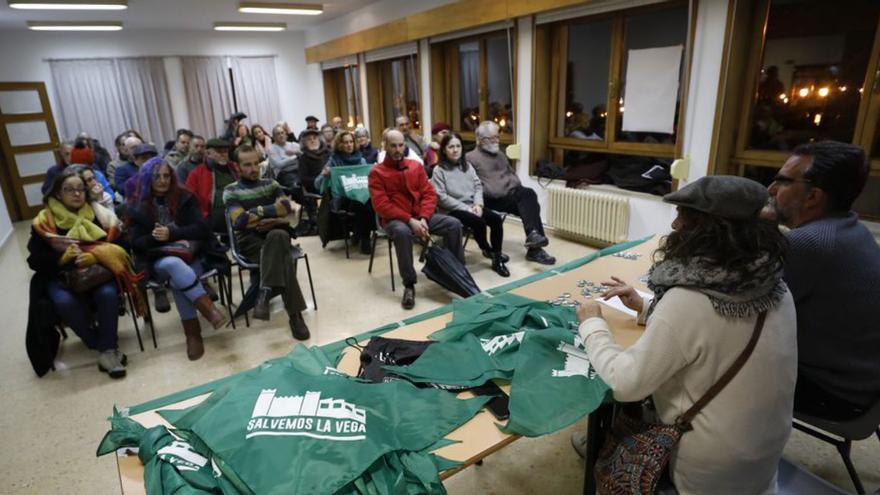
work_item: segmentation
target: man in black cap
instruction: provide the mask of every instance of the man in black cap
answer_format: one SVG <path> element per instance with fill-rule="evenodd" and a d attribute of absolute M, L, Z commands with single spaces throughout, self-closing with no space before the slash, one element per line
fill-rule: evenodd
<path fill-rule="evenodd" d="M 206 161 L 195 168 L 187 178 L 186 186 L 196 197 L 203 214 L 210 224 L 213 231 L 222 233 L 226 232 L 224 204 L 222 198 L 224 188 L 239 179 L 239 166 L 234 162 L 229 160 L 229 142 L 219 138 L 214 138 L 207 141 Z"/>
<path fill-rule="evenodd" d="M 316 178 L 321 174 L 331 154 L 330 146 L 321 139 L 321 134 L 317 129 L 311 128 L 307 128 L 300 135 L 300 141 L 302 154 L 299 158 L 299 166 L 300 182 L 308 192 L 321 194 L 317 190 L 314 183 Z"/>
<path fill-rule="evenodd" d="M 124 164 L 116 169 L 115 174 L 115 182 L 118 192 L 125 197 L 126 192 L 126 184 L 129 179 L 136 175 L 139 169 L 146 161 L 158 155 L 156 147 L 152 144 L 146 143 L 136 145 L 132 153 L 132 161 Z"/>
<path fill-rule="evenodd" d="M 247 118 L 245 114 L 241 112 L 235 112 L 225 121 L 226 127 L 223 134 L 221 138 L 227 141 L 232 142 L 235 134 L 235 131 L 241 121 Z"/>
<path fill-rule="evenodd" d="M 880 249 L 875 238 L 852 210 L 852 205 L 865 186 L 868 174 L 868 165 L 864 151 L 856 145 L 832 141 L 823 141 L 797 146 L 769 187 L 770 200 L 764 214 L 791 229 L 786 235 L 790 245 L 785 262 L 785 280 L 791 290 L 797 310 L 798 354 L 798 373 L 794 410 L 833 419 L 857 417 L 880 398 L 880 328 L 875 319 L 876 309 L 880 304 Z"/>

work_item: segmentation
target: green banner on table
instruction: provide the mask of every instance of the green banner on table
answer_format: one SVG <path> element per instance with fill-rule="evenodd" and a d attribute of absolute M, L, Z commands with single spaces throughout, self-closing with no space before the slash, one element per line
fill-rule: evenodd
<path fill-rule="evenodd" d="M 373 165 L 357 165 L 353 166 L 339 166 L 330 168 L 330 179 L 323 182 L 321 194 L 329 187 L 333 197 L 344 197 L 364 204 L 370 199 L 368 187 L 368 176 Z"/>

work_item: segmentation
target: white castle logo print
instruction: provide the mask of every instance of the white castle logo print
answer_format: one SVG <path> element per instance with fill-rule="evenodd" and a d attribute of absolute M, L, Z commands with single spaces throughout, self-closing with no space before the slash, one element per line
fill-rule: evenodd
<path fill-rule="evenodd" d="M 499 351 L 508 347 L 515 343 L 521 343 L 524 337 L 525 331 L 521 331 L 507 335 L 501 335 L 488 339 L 480 339 L 481 346 L 486 353 L 491 356 Z"/>
<path fill-rule="evenodd" d="M 368 189 L 368 177 L 361 175 L 352 174 L 350 175 L 340 175 L 340 180 L 344 191 L 348 192 L 353 190 L 364 189 Z"/>
<path fill-rule="evenodd" d="M 557 349 L 565 354 L 565 361 L 563 370 L 552 370 L 552 377 L 560 377 L 583 376 L 589 379 L 595 379 L 596 373 L 590 362 L 587 354 L 579 348 L 573 345 L 561 341 Z"/>
<path fill-rule="evenodd" d="M 366 411 L 341 399 L 321 399 L 321 392 L 307 391 L 301 396 L 276 396 L 276 389 L 263 389 L 256 400 L 251 419 L 248 421 L 246 438 L 257 436 L 305 436 L 313 438 L 337 441 L 351 441 L 364 440 L 366 436 Z"/>

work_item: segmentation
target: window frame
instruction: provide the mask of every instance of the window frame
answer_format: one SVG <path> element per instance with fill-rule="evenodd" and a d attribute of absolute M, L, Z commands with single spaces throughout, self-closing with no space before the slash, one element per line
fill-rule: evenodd
<path fill-rule="evenodd" d="M 325 107 L 328 122 L 335 116 L 342 116 L 344 124 L 347 129 L 353 129 L 360 124 L 364 124 L 362 115 L 363 105 L 361 98 L 359 64 L 347 64 L 343 66 L 323 70 L 325 102 Z M 348 84 L 350 78 L 352 83 L 353 95 L 348 95 Z M 348 110 L 350 104 L 354 109 L 354 115 L 350 114 Z M 353 125 L 348 124 L 353 121 Z"/>
<path fill-rule="evenodd" d="M 380 144 L 382 131 L 388 127 L 394 127 L 394 117 L 385 116 L 385 77 L 391 78 L 391 64 L 396 61 L 404 62 L 410 58 L 415 68 L 416 97 L 418 101 L 418 110 L 421 118 L 422 100 L 423 96 L 420 76 L 420 53 L 380 60 L 366 63 L 367 75 L 368 99 L 371 136 L 372 142 L 376 145 Z M 409 86 L 408 75 L 404 70 L 400 82 L 404 90 L 405 98 L 409 96 L 407 92 Z M 421 121 L 417 127 L 411 118 L 412 129 L 420 135 L 425 124 Z"/>

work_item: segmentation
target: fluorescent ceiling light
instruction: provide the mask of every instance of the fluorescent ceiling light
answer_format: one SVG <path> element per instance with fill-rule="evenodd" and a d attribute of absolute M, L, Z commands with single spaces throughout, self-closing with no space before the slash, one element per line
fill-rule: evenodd
<path fill-rule="evenodd" d="M 271 14 L 294 15 L 319 15 L 323 13 L 323 5 L 319 4 L 294 4 L 280 3 L 258 2 L 251 2 L 245 1 L 240 3 L 238 10 L 243 13 Z"/>
<path fill-rule="evenodd" d="M 214 24 L 214 31 L 250 31 L 271 32 L 284 31 L 288 26 L 284 23 L 222 23 L 218 22 Z"/>
<path fill-rule="evenodd" d="M 27 25 L 30 30 L 41 31 L 119 31 L 123 29 L 123 24 L 120 22 L 88 21 L 66 22 L 46 22 L 28 21 Z"/>
<path fill-rule="evenodd" d="M 39 10 L 123 10 L 128 8 L 127 0 L 8 0 L 9 7 L 16 9 Z"/>

